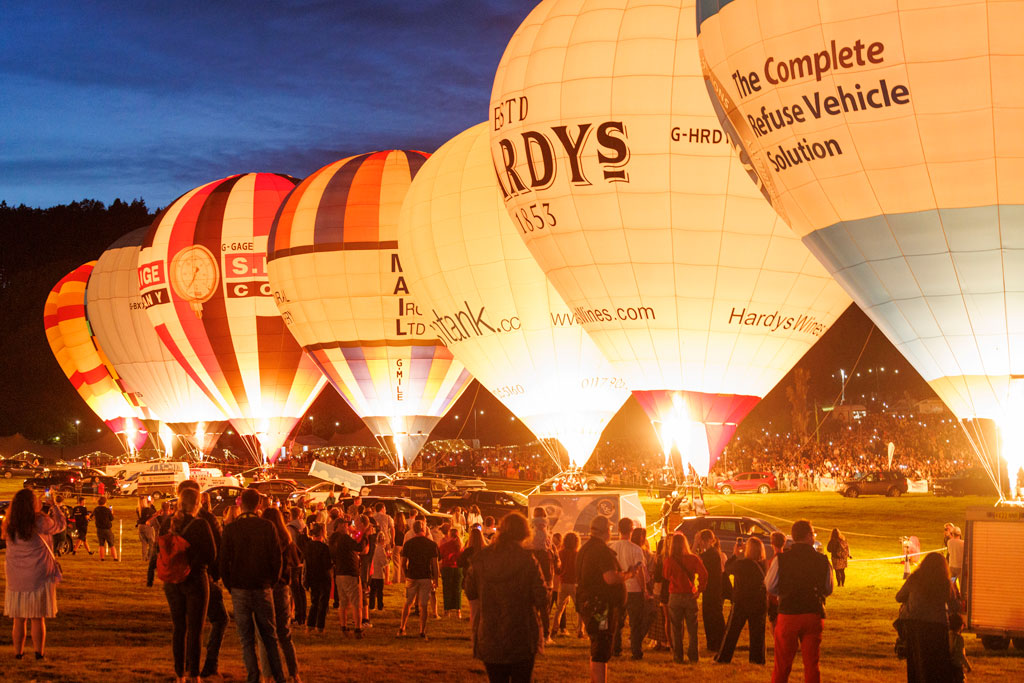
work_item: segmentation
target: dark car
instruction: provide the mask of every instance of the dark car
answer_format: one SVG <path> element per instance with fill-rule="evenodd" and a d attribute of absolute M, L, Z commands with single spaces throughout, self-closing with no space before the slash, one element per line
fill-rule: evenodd
<path fill-rule="evenodd" d="M 448 480 L 440 477 L 422 476 L 406 476 L 393 478 L 388 484 L 398 486 L 420 487 L 429 488 L 432 496 L 436 501 L 448 493 L 458 491 L 454 484 Z"/>
<path fill-rule="evenodd" d="M 720 481 L 715 484 L 717 490 L 724 495 L 729 495 L 735 492 L 755 492 L 764 494 L 777 489 L 777 482 L 774 474 L 770 472 L 749 472 L 739 474 L 730 479 Z"/>
<path fill-rule="evenodd" d="M 29 477 L 36 476 L 43 472 L 43 468 L 32 464 L 31 462 L 21 459 L 8 459 L 4 460 L 0 460 L 0 473 L 5 478 L 11 478 L 15 476 L 24 477 Z"/>
<path fill-rule="evenodd" d="M 934 494 L 940 496 L 949 495 L 953 496 L 976 495 L 992 496 L 997 494 L 997 489 L 991 478 L 983 469 L 976 468 L 960 472 L 953 476 L 934 479 L 931 484 L 931 489 Z"/>
<path fill-rule="evenodd" d="M 704 529 L 711 529 L 719 540 L 722 551 L 728 555 L 733 553 L 737 540 L 757 537 L 764 545 L 767 560 L 772 558 L 773 552 L 770 542 L 770 534 L 782 531 L 773 524 L 763 519 L 744 516 L 724 515 L 707 515 L 703 516 L 686 517 L 674 530 L 686 536 L 692 547 L 698 532 Z M 816 550 L 821 551 L 821 543 L 816 540 L 814 546 Z M 793 542 L 787 534 L 787 546 Z"/>
<path fill-rule="evenodd" d="M 498 521 L 510 512 L 518 512 L 527 516 L 528 504 L 528 498 L 520 492 L 478 489 L 445 495 L 440 500 L 439 507 L 442 512 L 449 512 L 456 507 L 460 507 L 464 510 L 468 510 L 472 505 L 478 505 L 482 516 L 492 516 Z"/>
<path fill-rule="evenodd" d="M 412 519 L 417 514 L 425 515 L 428 527 L 436 527 L 452 521 L 452 515 L 445 513 L 435 513 L 427 510 L 413 501 L 405 498 L 397 497 L 373 496 L 359 496 L 360 503 L 372 510 L 378 502 L 384 503 L 387 514 L 394 518 L 397 512 L 403 512 L 411 528 Z M 347 511 L 355 499 L 351 498 L 343 498 L 339 502 Z"/>
<path fill-rule="evenodd" d="M 49 470 L 35 477 L 29 478 L 24 481 L 24 487 L 39 490 L 45 490 L 50 489 L 68 494 L 95 495 L 100 495 L 100 484 L 102 484 L 104 495 L 112 496 L 117 494 L 118 490 L 116 478 L 105 475 L 88 473 L 84 474 L 81 470 L 67 469 L 65 470 Z"/>
<path fill-rule="evenodd" d="M 836 492 L 848 497 L 856 498 L 862 495 L 883 495 L 892 497 L 901 495 L 908 492 L 908 483 L 905 474 L 895 471 L 879 470 L 864 473 L 845 481 L 838 486 Z"/>
<path fill-rule="evenodd" d="M 245 489 L 240 487 L 226 486 L 216 486 L 204 490 L 203 493 L 209 495 L 212 513 L 217 516 L 223 516 L 226 510 L 230 507 L 236 504 L 237 499 Z"/>
<path fill-rule="evenodd" d="M 426 486 L 398 485 L 388 483 L 386 484 L 377 484 L 363 487 L 361 493 L 372 496 L 406 498 L 412 500 L 429 511 L 435 511 L 434 498 L 430 489 Z"/>
<path fill-rule="evenodd" d="M 269 480 L 251 482 L 250 487 L 257 489 L 260 493 L 269 497 L 272 501 L 277 502 L 286 503 L 293 492 L 302 489 L 295 480 L 289 479 L 271 479 Z"/>

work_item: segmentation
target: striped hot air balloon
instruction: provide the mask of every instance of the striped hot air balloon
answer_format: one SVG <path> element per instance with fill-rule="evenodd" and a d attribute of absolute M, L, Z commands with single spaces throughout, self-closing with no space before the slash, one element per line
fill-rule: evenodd
<path fill-rule="evenodd" d="M 291 332 L 340 393 L 400 464 L 410 465 L 434 426 L 461 394 L 471 378 L 438 338 L 411 298 L 397 250 L 397 215 L 412 179 L 428 155 L 410 151 L 385 151 L 343 159 L 324 167 L 302 182 L 283 204 L 269 242 L 268 267 L 276 301 Z"/>
<path fill-rule="evenodd" d="M 138 256 L 149 227 L 145 227 L 131 232 L 114 242 L 100 257 L 89 279 L 86 295 L 89 322 L 109 361 L 124 381 L 158 415 L 191 455 L 209 454 L 227 424 L 227 419 L 218 407 L 186 372 L 159 338 L 145 311 L 139 289 Z"/>
<path fill-rule="evenodd" d="M 59 281 L 49 294 L 44 305 L 44 326 L 48 342 L 63 372 L 86 403 L 118 437 L 127 453 L 140 449 L 146 440 L 147 431 L 140 418 L 151 417 L 137 397 L 124 391 L 120 379 L 98 347 L 86 314 L 86 286 L 96 262 L 92 261 L 77 268 Z"/>
<path fill-rule="evenodd" d="M 273 461 L 293 428 L 323 387 L 325 379 L 288 332 L 272 300 L 266 274 L 267 239 L 275 213 L 297 181 L 285 175 L 253 173 L 225 178 L 196 188 L 176 200 L 155 219 L 143 243 L 138 266 L 140 294 L 156 333 L 176 360 L 212 403 L 218 406 L 248 443 L 253 456 Z"/>

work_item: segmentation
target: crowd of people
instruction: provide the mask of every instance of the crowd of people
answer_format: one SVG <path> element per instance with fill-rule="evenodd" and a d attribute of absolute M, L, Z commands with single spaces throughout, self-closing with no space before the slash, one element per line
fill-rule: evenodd
<path fill-rule="evenodd" d="M 701 656 L 699 632 L 703 631 L 706 652 L 722 665 L 731 662 L 742 630 L 749 631 L 749 662 L 766 665 L 766 623 L 774 640 L 773 682 L 787 681 L 797 652 L 802 656 L 805 680 L 817 682 L 826 598 L 844 585 L 850 546 L 838 529 L 833 529 L 824 555 L 814 549 L 815 532 L 809 520 L 794 522 L 789 540 L 781 533 L 772 534 L 768 549 L 757 536 L 739 541 L 727 556 L 711 529 L 700 530 L 693 541 L 678 532 L 652 545 L 645 530 L 626 517 L 619 520 L 614 539 L 610 518 L 595 515 L 586 535 L 550 533 L 543 507 L 535 509 L 530 520 L 514 512 L 497 521 L 474 508 L 454 510 L 449 523 L 431 528 L 424 517 L 391 516 L 382 502 L 370 509 L 353 497 L 329 506 L 279 508 L 254 489 L 246 489 L 221 521 L 194 481 L 179 484 L 176 508 L 165 503 L 159 512 L 144 499 L 138 503 L 137 518 L 149 585 L 161 581 L 171 620 L 171 658 L 177 680 L 192 682 L 218 675 L 220 649 L 229 621 L 224 592 L 229 595 L 248 680 L 300 681 L 301 669 L 292 629 L 323 635 L 332 599 L 344 638 L 362 639 L 375 611 L 383 610 L 385 585 L 405 583 L 398 638 L 413 634 L 426 641 L 430 616 L 462 618 L 463 595 L 468 601 L 471 648 L 493 682 L 531 681 L 536 655 L 560 637 L 570 637 L 566 619 L 570 601 L 578 616 L 575 636 L 590 638 L 590 680 L 605 682 L 610 660 L 627 650 L 632 660 L 644 659 L 645 651 L 668 651 L 676 663 L 697 662 Z M 13 619 L 14 657 L 21 659 L 30 635 L 37 660 L 45 657 L 45 620 L 56 615 L 61 568 L 53 553 L 55 536 L 66 531 L 68 520 L 60 500 L 42 500 L 25 488 L 15 495 L 1 529 L 7 544 L 5 614 Z M 897 627 L 910 681 L 962 680 L 969 664 L 963 654 L 961 607 L 955 582 L 963 554 L 959 528 L 946 525 L 948 557 L 930 552 L 895 597 L 901 606 Z"/>

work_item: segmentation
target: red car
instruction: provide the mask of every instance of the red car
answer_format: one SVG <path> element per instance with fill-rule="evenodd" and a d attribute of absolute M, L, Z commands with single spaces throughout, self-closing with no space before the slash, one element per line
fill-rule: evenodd
<path fill-rule="evenodd" d="M 777 489 L 777 482 L 774 474 L 770 472 L 750 472 L 738 474 L 732 479 L 716 482 L 716 490 L 724 495 L 729 495 L 735 492 L 753 491 L 764 494 Z"/>

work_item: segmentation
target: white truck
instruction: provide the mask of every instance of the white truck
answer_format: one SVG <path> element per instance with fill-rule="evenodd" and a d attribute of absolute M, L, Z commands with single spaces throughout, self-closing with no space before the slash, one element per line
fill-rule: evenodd
<path fill-rule="evenodd" d="M 1001 505 L 994 507 L 973 507 L 967 509 L 964 538 L 965 546 L 962 593 L 967 605 L 966 629 L 979 636 L 986 650 L 1006 650 L 1012 642 L 1016 649 L 1024 651 L 1024 592 L 1020 588 L 1024 581 L 1024 508 L 1014 505 Z"/>
<path fill-rule="evenodd" d="M 131 475 L 121 483 L 121 491 L 122 495 L 172 495 L 181 482 L 191 479 L 196 481 L 203 490 L 216 486 L 241 486 L 236 476 L 224 476 L 221 470 L 214 468 L 193 467 L 184 462 L 170 461 L 150 463 L 148 467 Z"/>

